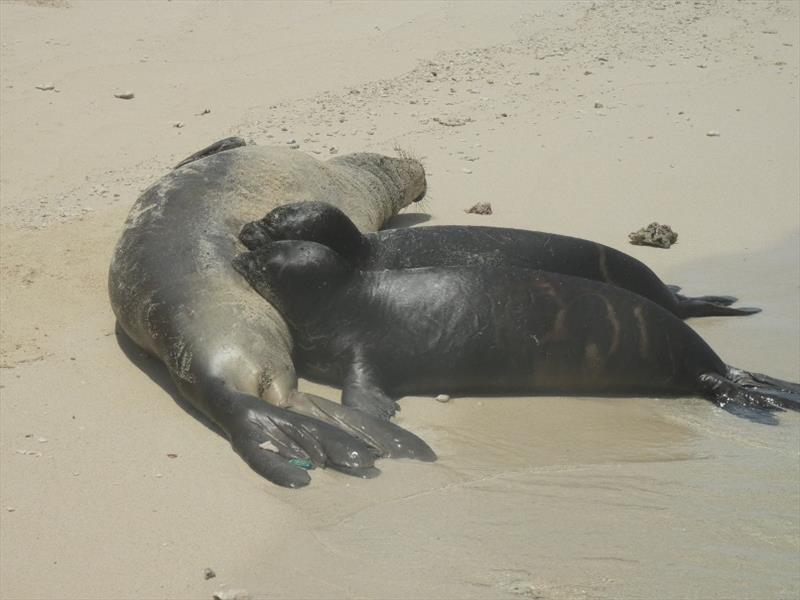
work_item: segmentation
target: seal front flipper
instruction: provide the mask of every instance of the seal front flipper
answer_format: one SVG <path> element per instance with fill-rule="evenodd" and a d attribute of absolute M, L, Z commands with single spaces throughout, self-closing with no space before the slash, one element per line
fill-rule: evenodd
<path fill-rule="evenodd" d="M 246 145 L 246 140 L 236 136 L 222 139 L 196 152 L 183 160 L 173 167 L 173 170 L 200 159 L 221 152 L 237 148 Z"/>
<path fill-rule="evenodd" d="M 412 433 L 386 420 L 378 419 L 365 412 L 344 406 L 312 394 L 294 391 L 289 394 L 289 401 L 282 407 L 324 421 L 334 426 L 339 427 L 377 449 L 384 458 L 410 458 L 427 462 L 436 461 L 436 454 L 424 441 Z"/>
<path fill-rule="evenodd" d="M 384 392 L 374 369 L 357 360 L 353 362 L 343 382 L 342 405 L 357 409 L 379 419 L 387 420 L 394 416 L 400 408 L 398 404 Z"/>

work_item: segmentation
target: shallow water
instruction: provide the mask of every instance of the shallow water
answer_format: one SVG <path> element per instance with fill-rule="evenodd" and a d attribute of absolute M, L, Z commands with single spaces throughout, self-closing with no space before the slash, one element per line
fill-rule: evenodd
<path fill-rule="evenodd" d="M 733 415 L 700 398 L 537 398 L 456 398 L 443 405 L 428 398 L 405 398 L 397 421 L 427 440 L 440 456 L 438 462 L 380 461 L 383 476 L 366 482 L 318 471 L 311 486 L 301 494 L 286 497 L 296 518 L 264 560 L 301 553 L 316 570 L 303 578 L 303 585 L 273 590 L 277 595 L 333 597 L 390 597 L 490 598 L 796 598 L 800 592 L 800 413 L 777 413 L 774 426 Z M 690 322 L 729 363 L 798 381 L 797 306 L 794 237 L 777 247 L 750 257 L 746 268 L 733 256 L 704 262 L 703 268 L 685 264 L 675 268 L 688 293 L 719 293 L 714 274 L 732 280 L 725 269 L 741 269 L 740 297 L 759 298 L 765 313 L 742 319 L 697 319 Z M 339 391 L 304 382 L 304 388 L 335 399 Z M 759 279 L 777 282 L 770 289 L 753 289 Z M 238 576 L 247 581 L 247 570 L 259 567 L 250 563 Z M 759 277 L 748 277 L 748 269 L 759 271 Z"/>

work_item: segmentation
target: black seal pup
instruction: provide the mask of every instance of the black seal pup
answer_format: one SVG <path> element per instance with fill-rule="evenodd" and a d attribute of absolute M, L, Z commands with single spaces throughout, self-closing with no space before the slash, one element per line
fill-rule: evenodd
<path fill-rule="evenodd" d="M 196 153 L 145 191 L 133 205 L 112 258 L 109 276 L 109 295 L 119 325 L 136 344 L 165 363 L 182 396 L 226 434 L 234 450 L 259 474 L 280 485 L 296 487 L 309 483 L 309 475 L 302 467 L 329 465 L 357 475 L 374 475 L 375 454 L 433 459 L 433 452 L 418 438 L 398 427 L 322 399 L 297 393 L 289 330 L 278 312 L 264 302 L 231 265 L 232 258 L 243 249 L 236 238 L 243 225 L 282 203 L 328 197 L 359 226 L 373 231 L 403 207 L 422 197 L 426 189 L 424 170 L 418 161 L 366 153 L 339 156 L 323 163 L 299 152 L 281 148 L 248 146 L 239 138 L 225 139 Z M 305 415 L 284 409 L 289 406 Z"/>
<path fill-rule="evenodd" d="M 701 395 L 723 406 L 731 402 L 760 408 L 800 408 L 800 386 L 730 367 L 682 320 L 647 298 L 618 287 L 585 278 L 507 266 L 434 267 L 362 272 L 333 250 L 315 242 L 279 241 L 236 257 L 234 265 L 265 298 L 283 314 L 293 331 L 295 363 L 309 376 L 343 385 L 342 403 L 386 419 L 396 411 L 394 396 L 412 393 L 506 393 L 513 392 L 604 395 Z"/>
<path fill-rule="evenodd" d="M 482 264 L 524 267 L 592 279 L 624 288 L 650 299 L 681 318 L 722 315 L 739 316 L 760 312 L 759 308 L 736 308 L 728 306 L 737 300 L 730 296 L 705 296 L 690 298 L 677 293 L 678 288 L 664 284 L 655 273 L 639 260 L 610 247 L 583 239 L 543 232 L 484 226 L 433 226 L 392 230 L 363 234 L 342 211 L 325 202 L 281 205 L 258 221 L 246 224 L 240 235 L 241 242 L 252 250 L 271 240 L 295 239 L 319 242 L 337 251 L 363 270 Z"/>

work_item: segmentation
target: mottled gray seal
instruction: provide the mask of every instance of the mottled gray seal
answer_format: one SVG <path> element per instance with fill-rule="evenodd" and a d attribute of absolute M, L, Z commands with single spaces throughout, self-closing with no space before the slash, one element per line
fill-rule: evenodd
<path fill-rule="evenodd" d="M 259 474 L 280 485 L 295 487 L 307 484 L 310 476 L 299 465 L 327 465 L 362 476 L 374 474 L 373 464 L 376 454 L 434 459 L 432 451 L 420 440 L 409 433 L 332 402 L 296 393 L 296 374 L 290 357 L 292 342 L 283 318 L 258 295 L 232 267 L 231 259 L 242 249 L 236 238 L 242 226 L 282 203 L 325 197 L 347 213 L 359 227 L 373 231 L 404 206 L 423 197 L 426 189 L 424 170 L 416 160 L 363 153 L 339 156 L 322 163 L 300 152 L 282 148 L 247 146 L 240 139 L 226 139 L 198 152 L 146 190 L 133 205 L 114 253 L 109 274 L 109 297 L 119 325 L 136 344 L 164 362 L 182 395 L 227 435 L 235 451 Z M 284 409 L 290 405 L 304 416 Z"/>
<path fill-rule="evenodd" d="M 678 294 L 675 286 L 666 286 L 653 271 L 640 261 L 613 248 L 588 240 L 556 234 L 517 229 L 480 226 L 435 226 L 362 233 L 342 211 L 324 201 L 298 204 L 286 204 L 275 209 L 258 221 L 246 224 L 239 236 L 243 244 L 252 250 L 271 240 L 295 239 L 319 242 L 339 252 L 359 268 L 365 270 L 480 264 L 515 266 L 588 278 L 624 288 L 650 299 L 681 318 L 718 315 L 741 316 L 760 312 L 759 308 L 736 308 L 728 306 L 737 300 L 731 296 L 706 296 L 691 298 Z"/>
<path fill-rule="evenodd" d="M 328 246 L 306 241 L 278 241 L 236 257 L 234 264 L 250 283 L 286 317 L 295 340 L 295 365 L 308 376 L 343 385 L 342 403 L 385 419 L 394 414 L 397 394 L 453 392 L 503 393 L 514 392 L 599 395 L 701 395 L 721 405 L 732 403 L 760 408 L 800 408 L 800 385 L 732 368 L 725 364 L 691 327 L 658 304 L 622 288 L 584 278 L 506 266 L 435 267 L 361 272 Z"/>

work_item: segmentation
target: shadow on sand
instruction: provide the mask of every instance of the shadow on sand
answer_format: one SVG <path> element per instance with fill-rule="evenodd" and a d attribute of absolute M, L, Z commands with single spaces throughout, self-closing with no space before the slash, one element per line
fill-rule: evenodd
<path fill-rule="evenodd" d="M 211 421 L 193 407 L 180 393 L 171 377 L 167 368 L 161 361 L 145 352 L 132 341 L 117 322 L 115 326 L 115 337 L 120 348 L 127 358 L 156 384 L 164 390 L 184 411 L 210 430 L 227 439 L 226 435 Z"/>

